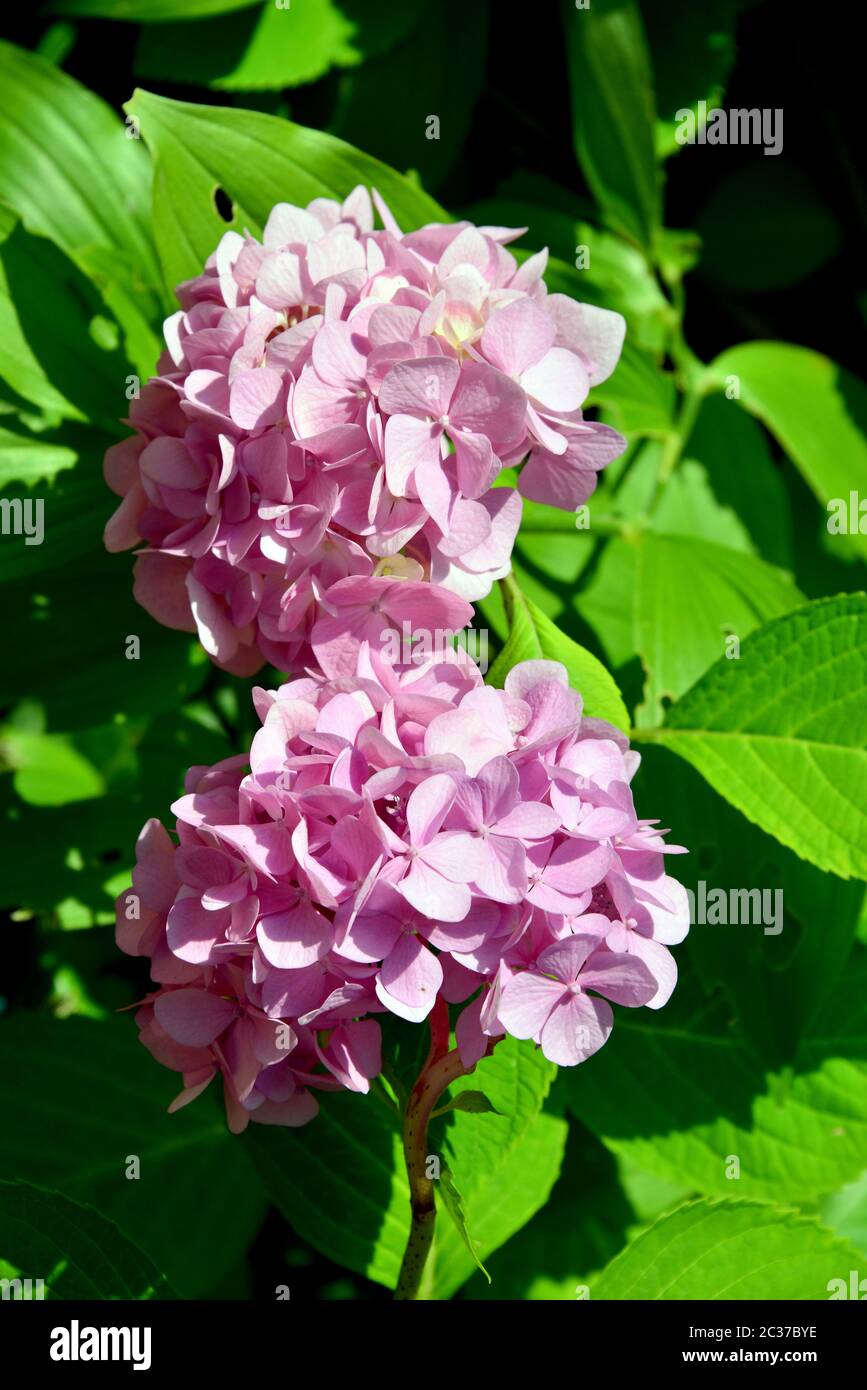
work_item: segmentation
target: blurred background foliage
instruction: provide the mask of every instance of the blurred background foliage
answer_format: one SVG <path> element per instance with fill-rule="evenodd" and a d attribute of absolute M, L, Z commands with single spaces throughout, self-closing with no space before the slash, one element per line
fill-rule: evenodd
<path fill-rule="evenodd" d="M 594 0 L 588 12 L 567 1 L 511 12 L 481 0 L 293 0 L 289 8 L 240 0 L 58 0 L 43 10 L 6 11 L 0 55 L 0 488 L 5 499 L 45 498 L 45 545 L 0 537 L 3 667 L 0 679 L 0 813 L 3 825 L 0 1081 L 5 1118 L 0 1179 L 26 1179 L 90 1203 L 131 1237 L 183 1297 L 271 1297 L 281 1283 L 296 1297 L 381 1298 L 399 1252 L 404 1193 L 392 1183 L 392 1132 L 359 1130 L 371 1173 L 348 1145 L 355 1183 L 381 1183 L 396 1215 L 349 1234 L 324 1229 L 341 1193 L 317 1166 L 326 1120 L 298 1134 L 232 1141 L 207 1099 L 172 1119 L 162 1115 L 173 1083 L 138 1047 L 131 1018 L 112 1016 L 147 991 L 146 975 L 113 947 L 113 897 L 128 884 L 136 834 L 147 816 L 165 816 L 187 765 L 214 762 L 247 744 L 253 728 L 250 684 L 216 671 L 188 637 L 157 627 L 132 600 L 129 558 L 106 556 L 99 538 L 113 504 L 100 474 L 104 448 L 122 434 L 128 378 L 152 372 L 172 285 L 197 239 L 209 251 L 226 221 L 262 221 L 283 166 L 259 170 L 257 112 L 337 137 L 408 177 L 381 188 L 411 221 L 448 214 L 526 228 L 518 253 L 550 247 L 549 287 L 622 312 L 629 323 L 623 362 L 592 404 L 631 441 L 593 496 L 589 530 L 549 508 L 526 503 L 514 566 L 523 594 L 614 673 L 640 739 L 738 639 L 812 600 L 864 589 L 865 536 L 828 534 L 827 501 L 867 487 L 863 369 L 867 292 L 863 254 L 867 201 L 858 173 L 853 35 L 781 0 Z M 638 809 L 661 813 L 691 857 L 677 863 L 686 884 L 785 889 L 785 931 L 697 926 L 678 955 L 683 980 L 671 1006 L 645 1023 L 622 1019 L 600 1056 L 561 1078 L 505 1050 L 487 1089 L 530 1095 L 526 1116 L 459 1116 L 444 1139 L 454 1165 L 480 1145 L 495 1179 L 464 1194 L 493 1285 L 443 1236 L 440 1296 L 567 1299 L 648 1224 L 686 1198 L 732 1198 L 727 1157 L 743 1165 L 735 1196 L 821 1218 L 829 1260 L 867 1246 L 867 1030 L 864 1025 L 864 846 L 824 843 L 811 853 L 650 737 L 635 790 Z M 784 111 L 783 153 L 770 158 L 756 145 L 679 146 L 675 113 L 700 102 Z M 290 135 L 284 198 L 307 202 L 304 179 L 366 178 L 370 165 Z M 135 104 L 145 140 L 135 140 L 122 108 L 135 87 L 215 111 L 198 148 L 181 109 Z M 497 646 L 509 629 L 500 595 L 482 606 Z M 243 135 L 250 168 L 220 146 L 221 128 Z M 143 1154 L 147 1182 L 122 1182 L 124 1154 Z M 125 659 L 129 636 L 141 638 L 141 660 Z M 774 1238 L 797 1241 L 779 1215 Z"/>

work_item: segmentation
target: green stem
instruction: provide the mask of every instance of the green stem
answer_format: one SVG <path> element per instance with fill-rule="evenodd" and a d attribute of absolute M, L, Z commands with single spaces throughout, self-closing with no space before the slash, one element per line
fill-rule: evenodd
<path fill-rule="evenodd" d="M 467 1072 L 457 1049 L 448 1052 L 449 1026 L 447 1004 L 439 997 L 430 1018 L 431 1045 L 427 1060 L 416 1082 L 406 1107 L 403 1131 L 403 1144 L 410 1191 L 411 1227 L 394 1296 L 396 1300 L 418 1300 L 421 1296 L 423 1277 L 434 1239 L 436 1213 L 433 1178 L 428 1175 L 428 1125 L 437 1100 L 452 1082 Z"/>
<path fill-rule="evenodd" d="M 652 514 L 659 501 L 663 489 L 680 459 L 691 434 L 706 390 L 705 381 L 702 376 L 693 376 L 684 394 L 678 415 L 671 432 L 666 439 L 662 450 L 654 494 L 649 509 Z"/>

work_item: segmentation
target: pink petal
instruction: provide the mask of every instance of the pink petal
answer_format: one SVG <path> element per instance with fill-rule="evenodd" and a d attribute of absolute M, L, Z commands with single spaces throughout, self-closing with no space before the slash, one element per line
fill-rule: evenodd
<path fill-rule="evenodd" d="M 316 910 L 308 900 L 302 899 L 295 908 L 263 917 L 258 925 L 256 934 L 259 945 L 269 963 L 279 969 L 300 969 L 322 959 L 329 951 L 333 942 L 333 927 L 330 921 Z"/>
<path fill-rule="evenodd" d="M 530 398 L 546 410 L 561 414 L 578 409 L 587 396 L 590 385 L 587 372 L 579 358 L 567 348 L 551 348 L 542 360 L 522 375 L 521 386 Z"/>
<path fill-rule="evenodd" d="M 455 446 L 458 484 L 464 497 L 472 499 L 481 497 L 491 485 L 499 469 L 499 464 L 494 455 L 490 441 L 486 435 L 457 428 L 450 433 Z"/>
<path fill-rule="evenodd" d="M 526 411 L 526 396 L 518 384 L 486 363 L 469 362 L 461 372 L 449 413 L 451 423 L 463 429 L 486 435 L 495 447 L 499 444 L 514 444 L 523 435 Z"/>
<path fill-rule="evenodd" d="M 456 790 L 454 780 L 446 774 L 438 774 L 428 778 L 413 790 L 406 804 L 406 817 L 411 843 L 416 846 L 425 845 L 438 832 L 447 813 L 455 799 Z"/>
<path fill-rule="evenodd" d="M 452 359 L 428 357 L 397 363 L 387 374 L 380 389 L 379 406 L 386 414 L 409 414 L 436 420 L 448 414 L 451 399 L 461 373 L 458 363 Z"/>
<path fill-rule="evenodd" d="M 194 1047 L 205 1047 L 216 1040 L 237 1015 L 237 1006 L 230 1001 L 201 989 L 183 988 L 160 995 L 154 1003 L 155 1016 L 167 1033 L 177 1042 Z"/>
<path fill-rule="evenodd" d="M 406 876 L 397 886 L 399 891 L 416 910 L 433 921 L 461 921 L 470 910 L 471 898 L 470 889 L 463 884 L 450 882 L 420 859 L 414 859 Z"/>
<path fill-rule="evenodd" d="M 626 329 L 625 319 L 616 312 L 577 302 L 564 294 L 552 294 L 547 297 L 546 308 L 557 326 L 557 342 L 582 354 L 588 365 L 590 385 L 595 385 L 605 380 L 613 371 L 620 356 Z"/>
<path fill-rule="evenodd" d="M 270 368 L 264 367 L 240 373 L 233 382 L 230 391 L 230 411 L 233 422 L 245 430 L 262 429 L 275 424 L 284 417 L 283 396 L 283 381 L 280 373 Z"/>
<path fill-rule="evenodd" d="M 417 935 L 404 932 L 381 968 L 380 977 L 388 994 L 400 1002 L 414 1009 L 432 1008 L 442 982 L 442 968 L 438 960 L 427 948 L 426 944 Z"/>
<path fill-rule="evenodd" d="M 553 344 L 556 331 L 553 321 L 528 298 L 516 300 L 490 315 L 480 342 L 481 351 L 490 363 L 508 375 L 518 377 L 542 358 Z"/>
<path fill-rule="evenodd" d="M 589 958 L 581 974 L 580 982 L 583 989 L 591 989 L 618 1003 L 631 1007 L 637 1007 L 647 1004 L 657 992 L 658 986 L 646 963 L 637 954 L 620 954 L 603 949 L 595 951 Z"/>
<path fill-rule="evenodd" d="M 565 984 L 574 983 L 578 978 L 587 959 L 599 947 L 599 940 L 596 935 L 588 934 L 572 935 L 554 943 L 541 952 L 537 961 L 537 968 L 547 974 L 555 976 Z M 584 982 L 582 975 L 582 987 Z"/>
<path fill-rule="evenodd" d="M 229 910 L 217 911 L 202 908 L 198 895 L 178 899 L 169 912 L 167 922 L 167 940 L 170 950 L 183 961 L 194 964 L 202 964 L 211 960 L 214 946 L 225 937 L 225 932 L 230 920 Z"/>
<path fill-rule="evenodd" d="M 537 1038 L 551 1013 L 564 993 L 562 984 L 531 971 L 525 971 L 513 977 L 504 987 L 498 1010 L 498 1017 L 509 1033 L 520 1039 Z"/>
<path fill-rule="evenodd" d="M 613 1027 L 613 1016 L 609 1005 L 603 1000 L 577 994 L 565 996 L 553 1011 L 542 1029 L 541 1038 L 542 1051 L 547 1058 L 558 1065 L 572 1066 L 584 1061 L 605 1043 Z"/>
<path fill-rule="evenodd" d="M 441 451 L 441 428 L 428 422 L 403 413 L 389 417 L 385 427 L 385 459 L 386 479 L 390 492 L 396 497 L 405 497 L 408 485 L 415 470 L 422 468 L 439 468 Z"/>

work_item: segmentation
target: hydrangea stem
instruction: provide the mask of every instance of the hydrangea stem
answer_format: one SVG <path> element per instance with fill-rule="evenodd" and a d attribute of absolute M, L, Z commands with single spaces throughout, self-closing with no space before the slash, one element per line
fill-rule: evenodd
<path fill-rule="evenodd" d="M 419 1299 L 425 1267 L 432 1248 L 436 1217 L 434 1181 L 428 1172 L 428 1124 L 437 1100 L 452 1082 L 467 1071 L 457 1050 L 449 1051 L 449 1025 L 447 1005 L 440 997 L 430 1017 L 431 1044 L 427 1059 L 409 1097 L 405 1113 L 403 1132 L 404 1151 L 410 1188 L 411 1228 L 394 1297 L 403 1300 Z"/>

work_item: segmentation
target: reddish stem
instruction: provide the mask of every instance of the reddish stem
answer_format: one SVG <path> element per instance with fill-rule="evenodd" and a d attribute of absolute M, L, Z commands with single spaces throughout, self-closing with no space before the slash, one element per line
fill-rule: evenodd
<path fill-rule="evenodd" d="M 403 1144 L 410 1189 L 411 1228 L 395 1293 L 396 1300 L 418 1299 L 425 1266 L 432 1247 L 436 1215 L 434 1180 L 428 1173 L 428 1127 L 431 1114 L 443 1092 L 459 1077 L 472 1072 L 476 1066 L 465 1067 L 457 1049 L 448 1052 L 450 1034 L 447 1004 L 439 998 L 429 1018 L 431 1042 L 427 1060 L 411 1092 L 404 1117 Z M 487 1052 L 492 1051 L 496 1040 L 490 1039 Z"/>

